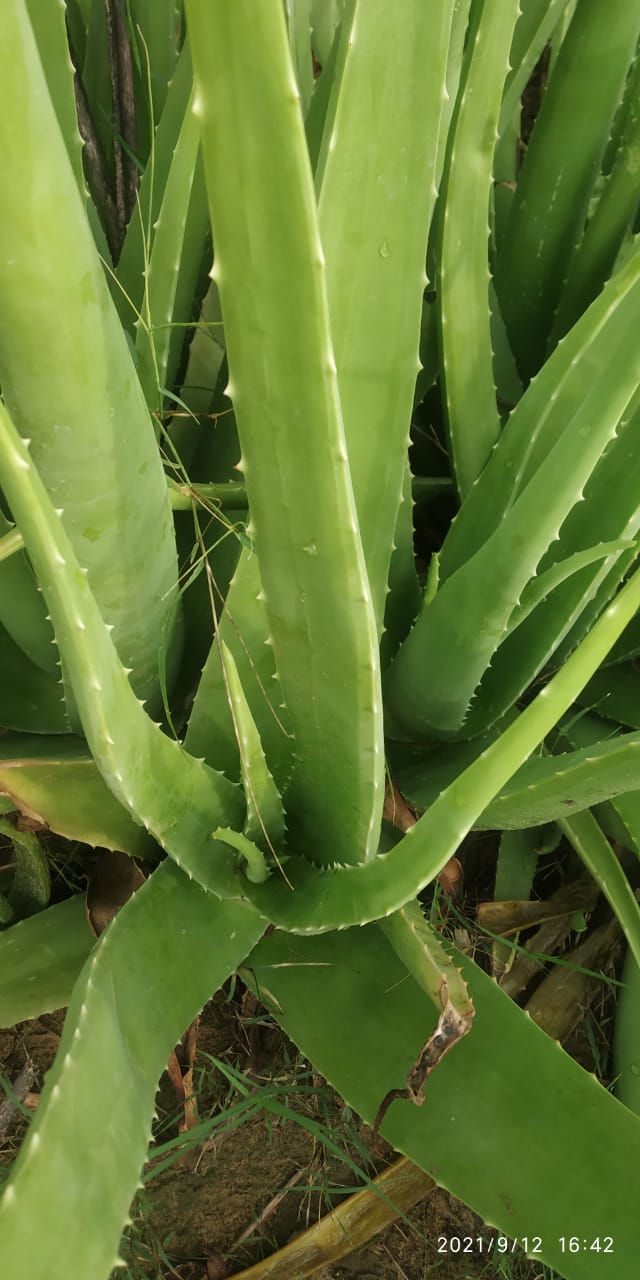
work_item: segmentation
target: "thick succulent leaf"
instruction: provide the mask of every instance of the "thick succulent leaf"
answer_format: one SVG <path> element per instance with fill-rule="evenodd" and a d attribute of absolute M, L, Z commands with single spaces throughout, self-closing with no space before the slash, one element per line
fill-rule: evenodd
<path fill-rule="evenodd" d="M 1 728 L 36 733 L 67 733 L 70 729 L 62 684 L 29 660 L 1 625 L 0 627 L 0 724 Z"/>
<path fill-rule="evenodd" d="M 82 143 L 78 127 L 73 77 L 73 69 L 69 51 L 65 21 L 65 5 L 44 5 L 38 0 L 26 0 L 29 18 L 40 56 L 49 92 L 79 191 L 84 199 L 86 194 L 82 160 Z"/>
<path fill-rule="evenodd" d="M 481 684 L 465 724 L 465 732 L 473 735 L 490 723 L 520 696 L 548 661 L 559 666 L 585 634 L 611 598 L 637 558 L 637 534 L 640 523 L 639 485 L 640 471 L 636 461 L 640 444 L 640 415 L 635 395 L 628 414 L 624 414 L 616 435 L 584 489 L 583 500 L 575 506 L 540 565 L 539 576 L 525 589 L 520 607 L 511 615 L 507 634 Z M 636 539 L 626 551 L 621 540 L 617 550 L 612 543 L 596 540 L 619 536 Z M 515 635 L 510 634 L 524 616 L 524 623 Z M 552 588 L 543 600 L 539 598 L 546 585 Z M 561 581 L 565 569 L 577 569 Z M 616 492 L 616 503 L 610 501 L 611 493 Z"/>
<path fill-rule="evenodd" d="M 561 21 L 563 13 L 569 5 L 569 0 L 521 0 L 521 12 L 514 30 L 510 56 L 510 70 L 506 81 L 501 110 L 500 132 L 502 136 L 513 117 L 520 114 L 522 93 L 542 53 Z"/>
<path fill-rule="evenodd" d="M 636 547 L 630 540 L 602 543 L 566 557 L 539 574 L 525 591 L 521 603 L 511 614 L 508 625 L 507 636 L 511 634 L 548 596 L 582 569 L 611 557 L 617 557 L 618 553 Z"/>
<path fill-rule="evenodd" d="M 112 295 L 122 323 L 133 336 L 135 319 L 142 312 L 145 287 L 145 273 L 152 250 L 155 229 L 175 150 L 192 89 L 192 68 L 188 40 L 185 40 L 174 72 L 154 139 L 152 153 L 141 179 L 135 211 L 128 225 L 121 253 L 111 281 Z"/>
<path fill-rule="evenodd" d="M 76 895 L 0 932 L 0 1026 L 9 1028 L 16 1023 L 68 1005 L 73 987 L 82 968 L 95 943 L 95 938 L 89 927 L 86 917 L 84 895 Z"/>
<path fill-rule="evenodd" d="M 528 829 L 516 830 L 503 830 L 500 835 L 493 896 L 494 903 L 527 902 L 531 899 L 532 885 L 538 859 L 542 853 L 548 850 L 547 836 L 549 831 L 556 832 L 556 828 L 543 828 L 536 826 Z M 503 972 L 513 959 L 513 950 L 510 943 L 495 937 L 492 942 L 492 973 L 495 978 Z"/>
<path fill-rule="evenodd" d="M 177 609 L 177 558 L 164 476 L 151 422 L 123 330 L 118 321 L 54 109 L 23 0 L 0 9 L 0 46 L 2 50 L 0 147 L 4 163 L 0 205 L 0 240 L 7 247 L 0 260 L 0 384 L 21 433 L 32 441 L 33 452 L 55 506 L 64 510 L 65 528 L 90 577 L 101 611 L 113 627 L 117 648 L 141 697 L 159 694 L 159 652 L 163 647 L 175 658 L 171 641 Z"/>
<path fill-rule="evenodd" d="M 382 1125 L 385 1137 L 473 1209 L 498 1233 L 510 1237 L 540 1235 L 542 1258 L 569 1280 L 594 1280 L 593 1253 L 563 1254 L 559 1238 L 574 1234 L 579 1237 L 614 1236 L 615 1256 L 599 1255 L 598 1272 L 619 1280 L 636 1280 L 637 1236 L 630 1200 L 628 1170 L 640 1156 L 640 1124 L 522 1013 L 472 962 L 453 952 L 478 1012 L 471 1033 L 445 1057 L 429 1079 L 424 1107 L 395 1101 Z M 300 939 L 275 933 L 263 940 L 251 955 L 246 977 L 295 1043 L 364 1119 L 371 1124 L 384 1092 L 402 1082 L 437 1018 L 433 1006 L 409 976 L 378 929 L 370 928 L 328 938 Z M 478 1177 L 479 1168 L 491 1173 Z"/>
<path fill-rule="evenodd" d="M 224 982 L 259 938 L 263 926 L 252 911 L 239 903 L 221 902 L 185 877 L 172 862 L 164 862 L 108 926 L 76 983 L 55 1064 L 49 1072 L 38 1110 L 0 1203 L 3 1264 L 12 1274 L 38 1280 L 106 1280 L 115 1263 L 117 1246 L 149 1143 L 157 1080 L 175 1043 L 212 993 Z M 119 1118 L 117 1141 L 95 1144 L 96 1112 Z"/>
<path fill-rule="evenodd" d="M 320 63 L 324 67 L 332 46 L 336 29 L 340 24 L 345 6 L 345 0 L 311 0 L 310 11 L 312 42 L 313 49 Z"/>
<path fill-rule="evenodd" d="M 487 829 L 528 827 L 567 817 L 607 800 L 638 789 L 638 759 L 640 744 L 640 734 L 627 734 L 564 754 L 538 757 L 526 763 L 489 806 L 476 825 Z"/>
<path fill-rule="evenodd" d="M 60 736 L 52 740 L 45 735 L 5 734 L 0 737 L 0 793 L 11 797 L 15 805 L 23 814 L 69 840 L 76 840 L 94 846 L 123 851 L 137 857 L 148 858 L 157 854 L 157 847 L 143 827 L 135 822 L 104 782 L 84 742 L 76 737 Z"/>
<path fill-rule="evenodd" d="M 287 884 L 273 875 L 266 884 L 246 885 L 246 895 L 274 924 L 296 932 L 321 932 L 381 918 L 404 905 L 440 872 L 489 803 L 547 735 L 576 698 L 576 693 L 598 666 L 640 604 L 640 573 L 636 573 L 569 660 L 532 702 L 440 795 L 397 845 L 367 865 L 322 870 L 296 857 L 287 864 Z"/>
<path fill-rule="evenodd" d="M 307 115 L 313 90 L 313 68 L 311 46 L 311 0 L 285 0 L 285 10 L 292 61 L 295 73 L 303 114 Z"/>
<path fill-rule="evenodd" d="M 13 877 L 11 885 L 5 896 L 17 920 L 35 914 L 47 906 L 51 892 L 51 876 L 46 855 L 36 835 L 28 831 L 21 831 L 10 822 L 0 818 L 0 834 L 10 840 L 13 846 Z"/>
<path fill-rule="evenodd" d="M 58 657 L 51 623 L 47 617 L 45 603 L 24 550 L 18 547 L 0 561 L 0 625 L 29 662 L 34 664 L 43 672 L 60 680 Z M 0 511 L 0 532 L 4 535 L 19 533 Z"/>
<path fill-rule="evenodd" d="M 136 321 L 136 350 L 139 376 L 149 407 L 158 411 L 162 408 L 165 389 L 173 388 L 177 369 L 193 307 L 193 300 L 202 267 L 209 222 L 204 176 L 199 151 L 199 129 L 197 121 L 188 104 L 167 177 L 146 272 L 140 322 Z"/>
<path fill-rule="evenodd" d="M 221 657 L 239 745 L 241 765 L 242 782 L 247 804 L 247 813 L 244 829 L 246 836 L 264 850 L 281 847 L 284 838 L 285 820 L 281 797 L 267 764 L 259 733 L 247 702 L 233 657 L 224 641 L 220 641 L 222 652 Z"/>
<path fill-rule="evenodd" d="M 313 93 L 305 119 L 305 132 L 311 167 L 315 171 L 322 140 L 332 88 L 336 74 L 340 41 L 340 30 L 338 26 L 333 35 L 327 51 L 326 62 L 323 58 L 321 73 L 315 84 Z M 318 59 L 318 52 L 314 48 L 314 58 Z"/>
<path fill-rule="evenodd" d="M 595 711 L 601 716 L 609 720 L 640 729 L 640 683 L 636 664 L 632 662 L 599 670 L 586 685 L 579 698 L 581 705 Z"/>
<path fill-rule="evenodd" d="M 640 732 L 611 736 L 612 726 L 601 722 L 601 727 L 582 739 L 576 735 L 582 724 L 582 719 L 569 734 L 569 741 L 578 749 L 550 755 L 534 756 L 521 767 L 477 819 L 473 826 L 482 829 L 514 829 L 538 826 L 573 814 L 615 797 L 638 790 L 638 759 L 640 744 Z M 455 745 L 446 751 L 438 750 L 396 753 L 392 756 L 394 777 L 402 794 L 419 808 L 426 808 L 434 802 L 441 790 L 451 782 L 471 760 L 480 756 L 489 739 L 485 737 L 468 744 Z"/>
<path fill-rule="evenodd" d="M 113 166 L 114 140 L 113 108 L 107 35 L 106 6 L 93 1 L 84 7 L 84 14 L 86 34 L 84 42 L 84 54 L 80 70 L 89 113 L 95 132 L 99 148 L 104 158 L 107 172 L 111 173 Z"/>
<path fill-rule="evenodd" d="M 640 907 L 629 882 L 616 855 L 593 814 L 585 812 L 559 820 L 559 825 L 609 902 L 617 917 L 636 960 L 640 965 Z"/>
<path fill-rule="evenodd" d="M 293 765 L 293 742 L 276 674 L 272 647 L 268 643 L 268 624 L 264 605 L 257 558 L 254 552 L 243 549 L 232 579 L 216 634 L 232 654 L 248 705 L 259 732 L 270 768 L 280 792 L 289 780 Z M 225 683 L 219 644 L 216 640 L 211 646 L 197 690 L 185 739 L 185 746 L 194 756 L 203 757 L 211 767 L 221 769 L 230 779 L 239 780 L 241 772 L 239 748 Z"/>
<path fill-rule="evenodd" d="M 492 165 L 502 91 L 514 26 L 519 13 L 519 0 L 485 0 L 472 8 L 461 80 L 450 135 L 441 195 L 444 204 L 437 284 L 442 364 L 451 461 L 460 496 L 464 498 L 483 468 L 501 432 L 493 368 L 487 253 L 489 234 L 489 202 L 492 185 Z"/>
<path fill-rule="evenodd" d="M 499 526 L 515 501 L 535 475 L 555 444 L 572 422 L 592 381 L 617 382 L 620 370 L 614 370 L 615 359 L 625 327 L 636 325 L 635 310 L 638 306 L 638 281 L 640 277 L 640 254 L 634 254 L 557 348 L 528 388 L 509 418 L 508 426 L 477 484 L 469 494 L 449 530 L 441 550 L 441 575 L 443 582 L 469 560 Z M 623 424 L 632 416 L 635 405 L 632 380 L 630 393 L 624 396 L 622 419 Z M 581 549 L 594 543 L 584 542 L 570 549 Z M 607 540 L 616 535 L 607 531 L 602 537 Z M 620 526 L 613 526 L 620 537 Z M 572 520 L 580 519 L 574 512 Z"/>
<path fill-rule="evenodd" d="M 339 40 L 336 69 L 315 176 L 320 236 L 325 256 L 331 330 L 348 454 L 360 529 L 378 629 L 382 629 L 390 561 L 405 472 L 409 426 L 417 369 L 427 238 L 435 204 L 437 159 L 445 106 L 445 83 L 453 0 L 437 0 L 426 7 L 421 0 L 399 0 L 393 7 L 352 0 L 346 5 Z M 404 572 L 411 582 L 415 577 L 412 554 L 407 555 Z M 384 444 L 384 466 L 380 466 L 377 443 Z"/>
<path fill-rule="evenodd" d="M 610 801 L 598 806 L 594 812 L 602 828 L 612 841 L 634 851 L 640 858 L 640 791 L 636 790 L 615 797 Z"/>
<path fill-rule="evenodd" d="M 636 773 L 636 786 L 618 794 L 596 808 L 595 815 L 608 836 L 625 847 L 634 850 L 640 858 L 640 790 L 637 786 L 638 778 Z M 585 714 L 571 717 L 567 723 L 562 725 L 562 740 L 568 742 L 570 746 L 587 750 L 591 755 L 598 752 L 600 743 L 618 730 L 610 722 L 592 714 Z M 628 688 L 636 693 L 630 681 Z"/>
<path fill-rule="evenodd" d="M 214 277 L 220 292 L 231 375 L 229 391 L 235 410 L 272 644 L 299 757 L 285 802 L 290 826 L 311 856 L 325 860 L 328 846 L 347 862 L 372 857 L 377 847 L 383 799 L 382 721 L 377 634 L 358 527 L 339 404 L 336 367 L 329 333 L 325 267 L 297 88 L 290 61 L 284 15 L 279 5 L 256 8 L 246 0 L 233 5 L 190 0 L 187 7 L 215 249 Z M 269 359 L 265 361 L 264 332 L 269 333 Z M 249 76 L 255 92 L 245 91 Z"/>
<path fill-rule="evenodd" d="M 223 846 L 214 847 L 211 830 L 221 823 L 241 826 L 244 810 L 242 795 L 231 782 L 188 754 L 177 741 L 168 737 L 151 721 L 133 692 L 88 583 L 86 572 L 79 566 L 68 537 L 24 445 L 4 408 L 0 403 L 0 471 L 44 593 L 65 658 L 86 739 L 101 774 L 118 799 L 193 876 L 225 895 L 235 895 L 235 863 Z"/>
<path fill-rule="evenodd" d="M 636 59 L 630 75 L 624 121 L 612 167 L 593 213 L 587 225 L 581 242 L 574 256 L 554 324 L 553 341 L 563 335 L 592 301 L 612 272 L 626 232 L 635 215 L 638 205 L 637 171 L 640 160 L 640 59 Z"/>
<path fill-rule="evenodd" d="M 135 44 L 134 65 L 134 89 L 136 101 L 136 117 L 138 148 L 146 157 L 150 146 L 154 128 L 161 118 L 169 86 L 174 74 L 178 53 L 180 29 L 179 6 L 176 0 L 129 0 L 129 16 L 131 37 Z"/>
<path fill-rule="evenodd" d="M 614 1056 L 615 1094 L 626 1107 L 640 1117 L 640 965 L 629 948 L 622 973 L 616 1008 L 614 1040 Z"/>
<path fill-rule="evenodd" d="M 185 470 L 201 477 L 202 472 L 191 467 L 202 439 L 202 419 L 197 416 L 219 413 L 223 405 L 216 403 L 216 388 L 223 385 L 220 381 L 224 375 L 223 367 L 225 358 L 224 333 L 218 292 L 214 281 L 209 280 L 196 325 L 193 329 L 188 351 L 187 364 L 180 393 L 182 406 L 173 417 L 169 429 L 169 434 Z M 217 438 L 216 443 L 223 467 L 226 460 L 226 452 Z M 211 417 L 210 421 L 216 423 L 216 438 L 222 418 Z M 227 428 L 232 414 L 227 414 Z M 234 458 L 234 465 L 239 455 L 239 449 Z M 220 402 L 225 397 L 220 393 Z"/>
<path fill-rule="evenodd" d="M 384 614 L 384 630 L 381 636 L 380 650 L 382 669 L 386 667 L 407 635 L 420 609 L 422 594 L 415 567 L 412 477 L 408 459 L 405 464 L 405 470 L 401 502 L 398 512 L 394 537 L 394 544 L 389 567 L 388 592 Z"/>
<path fill-rule="evenodd" d="M 498 486 L 507 501 L 504 515 L 491 514 L 493 529 L 481 546 L 453 571 L 446 539 L 441 554 L 442 586 L 421 614 L 386 675 L 385 690 L 395 720 L 413 732 L 452 733 L 461 728 L 477 686 L 507 632 L 510 617 L 567 517 L 582 498 L 584 489 L 616 432 L 621 418 L 640 381 L 640 355 L 634 336 L 640 302 L 640 258 L 638 254 L 610 285 L 571 334 L 575 358 L 567 371 L 565 346 L 558 349 L 520 403 L 505 434 L 506 447 L 498 465 Z M 527 477 L 514 473 L 514 449 L 510 442 L 532 418 L 538 431 L 534 446 L 539 453 L 543 436 L 547 453 L 537 457 L 537 469 Z M 451 530 L 457 556 L 470 534 L 468 506 L 477 509 L 481 489 L 487 503 L 496 496 L 490 476 L 491 462 Z M 560 399 L 571 406 L 558 438 L 553 443 L 548 439 L 549 405 L 540 399 L 543 388 L 555 406 Z M 622 362 L 612 376 L 614 353 Z M 522 461 L 532 470 L 532 453 Z M 547 648 L 553 647 L 553 636 L 547 638 Z"/>
<path fill-rule="evenodd" d="M 460 1017 L 470 1018 L 473 1014 L 473 1006 L 465 983 L 458 969 L 443 945 L 437 930 L 425 919 L 420 902 L 413 901 L 381 923 L 380 927 L 395 951 L 416 982 L 426 993 L 439 1011 L 443 1009 L 443 989 Z"/>
<path fill-rule="evenodd" d="M 496 267 L 496 283 L 507 328 L 521 372 L 529 378 L 542 364 L 556 309 L 575 246 L 581 238 L 591 194 L 608 138 L 610 127 L 640 32 L 640 9 L 626 0 L 611 0 L 605 7 L 597 3 L 579 3 L 562 44 L 527 150 Z M 567 146 L 566 119 L 573 120 L 571 146 Z"/>
<path fill-rule="evenodd" d="M 452 12 L 447 60 L 445 101 L 443 105 L 442 127 L 439 141 L 436 180 L 436 185 L 439 191 L 443 172 L 449 128 L 456 104 L 463 68 L 464 55 L 471 8 L 471 0 L 454 0 Z"/>
<path fill-rule="evenodd" d="M 613 648 L 607 660 L 607 666 L 619 664 L 630 658 L 637 656 L 640 652 L 640 616 L 637 616 L 625 631 L 618 642 Z"/>

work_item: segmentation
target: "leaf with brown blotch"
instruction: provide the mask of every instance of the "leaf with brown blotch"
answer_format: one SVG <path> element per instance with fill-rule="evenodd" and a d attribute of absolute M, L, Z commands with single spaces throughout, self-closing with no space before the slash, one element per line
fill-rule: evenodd
<path fill-rule="evenodd" d="M 438 1065 L 446 1053 L 462 1038 L 470 1031 L 475 1010 L 462 1014 L 455 1009 L 448 997 L 446 982 L 441 992 L 445 1004 L 435 1029 L 428 1038 L 408 1074 L 405 1089 L 391 1089 L 382 1100 L 375 1119 L 373 1129 L 376 1134 L 389 1107 L 394 1100 L 403 1099 L 410 1101 L 417 1105 L 422 1105 L 424 1101 L 424 1086 L 429 1076 Z"/>

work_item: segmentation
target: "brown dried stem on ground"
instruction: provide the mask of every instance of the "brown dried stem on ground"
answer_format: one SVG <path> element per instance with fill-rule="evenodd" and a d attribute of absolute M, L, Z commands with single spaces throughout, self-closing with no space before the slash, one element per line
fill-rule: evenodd
<path fill-rule="evenodd" d="M 401 1157 L 372 1182 L 371 1186 L 353 1195 L 277 1253 L 239 1273 L 233 1280 L 290 1280 L 294 1276 L 299 1280 L 304 1280 L 365 1245 L 396 1218 L 435 1190 L 436 1184 L 431 1178 L 405 1157 Z"/>

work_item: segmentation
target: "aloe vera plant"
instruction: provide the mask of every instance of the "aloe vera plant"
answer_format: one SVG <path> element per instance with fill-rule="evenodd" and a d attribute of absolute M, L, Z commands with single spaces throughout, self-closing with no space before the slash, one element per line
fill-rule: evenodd
<path fill-rule="evenodd" d="M 640 1121 L 633 1113 L 640 909 L 611 839 L 640 850 L 637 656 L 640 380 L 640 253 L 633 239 L 640 192 L 632 193 L 640 5 L 579 0 L 577 4 L 400 0 L 396 6 L 271 0 L 130 1 L 129 7 L 74 0 L 44 21 L 36 3 L 8 0 L 0 15 L 2 191 L 0 195 L 0 728 L 0 834 L 15 846 L 11 911 L 22 916 L 19 874 L 30 868 L 34 913 L 0 932 L 0 1021 L 9 1023 L 68 1003 L 63 1042 L 0 1206 L 0 1258 L 8 1275 L 107 1278 L 150 1140 L 156 1082 L 172 1046 L 211 993 L 238 969 L 287 1032 L 363 1117 L 502 1234 L 526 1240 L 568 1280 L 594 1276 L 593 1241 L 614 1239 L 596 1265 L 619 1280 L 635 1277 L 637 1252 L 628 1169 L 640 1154 Z M 583 1071 L 425 918 L 419 898 L 475 828 L 516 833 L 555 823 L 618 916 L 629 947 L 617 1045 L 621 1102 Z M 40 854 L 11 823 L 17 812 L 66 837 L 145 860 L 149 877 L 96 942 L 77 898 L 47 906 Z M 412 546 L 411 467 L 419 468 L 420 494 L 446 493 L 446 518 L 425 579 Z M 546 45 L 550 80 L 523 162 L 508 147 L 519 135 L 519 97 Z M 425 812 L 400 838 L 382 819 L 389 766 L 403 794 Z M 97 1160 L 86 1137 L 97 1105 L 117 1108 L 120 1140 Z M 599 119 L 570 109 L 603 42 Z M 511 165 L 514 191 L 493 192 L 497 160 Z M 517 841 L 503 837 L 500 857 L 503 868 Z M 571 165 L 561 164 L 570 118 Z"/>

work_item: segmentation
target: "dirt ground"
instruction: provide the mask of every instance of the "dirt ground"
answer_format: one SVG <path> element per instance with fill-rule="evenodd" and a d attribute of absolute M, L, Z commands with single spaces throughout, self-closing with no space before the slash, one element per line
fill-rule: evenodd
<path fill-rule="evenodd" d="M 133 1225 L 122 1244 L 126 1279 L 227 1280 L 277 1251 L 337 1206 L 349 1193 L 384 1170 L 394 1156 L 389 1147 L 373 1135 L 310 1068 L 241 989 L 218 995 L 206 1008 L 189 1041 L 195 1052 L 189 1075 L 189 1045 L 162 1080 L 158 1097 L 157 1144 L 146 1170 L 145 1187 L 132 1206 Z M 477 1255 L 447 1256 L 438 1252 L 438 1236 L 478 1237 L 483 1225 L 470 1210 L 441 1189 L 433 1189 L 409 1212 L 367 1244 L 313 1275 L 325 1280 L 474 1280 L 478 1277 L 502 1277 L 506 1280 L 551 1280 L 551 1272 L 521 1258 L 488 1259 Z M 61 1011 L 0 1033 L 0 1072 L 13 1081 L 29 1055 L 37 1071 L 35 1089 L 53 1060 L 65 1014 Z M 233 1110 L 245 1089 L 249 1095 L 267 1087 L 285 1102 L 284 1116 L 259 1111 L 239 1117 Z M 197 1141 L 186 1132 L 182 1151 L 172 1153 L 167 1167 L 165 1146 L 186 1122 L 218 1121 L 209 1134 Z M 15 1156 L 27 1123 L 19 1117 L 0 1143 L 0 1163 L 9 1164 Z M 224 1077 L 219 1062 L 242 1074 L 240 1089 Z M 311 1273 L 284 1269 L 262 1274 L 292 1280 Z M 339 1152 L 328 1150 L 323 1137 L 335 1145 Z"/>

